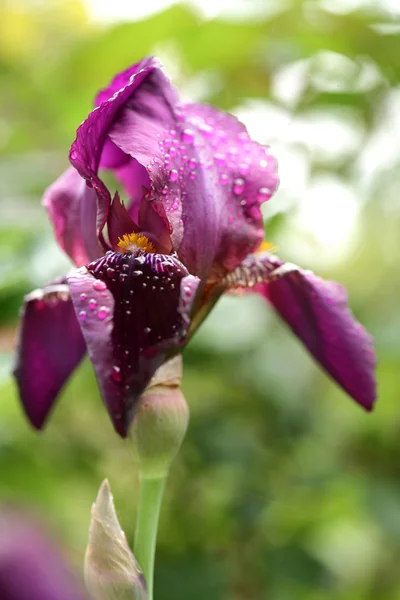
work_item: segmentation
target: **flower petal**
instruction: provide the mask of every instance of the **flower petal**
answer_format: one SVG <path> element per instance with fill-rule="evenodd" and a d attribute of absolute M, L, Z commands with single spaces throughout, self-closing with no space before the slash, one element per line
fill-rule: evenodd
<path fill-rule="evenodd" d="M 255 285 L 254 290 L 266 298 L 274 307 L 308 349 L 314 357 L 341 386 L 350 395 L 367 410 L 372 409 L 376 396 L 374 370 L 376 361 L 372 338 L 354 317 L 347 304 L 347 295 L 345 289 L 338 283 L 321 279 L 310 271 L 282 261 L 273 255 L 250 256 L 239 269 L 235 281 L 235 272 L 230 275 L 230 283 L 234 288 Z M 260 284 L 261 278 L 265 283 Z"/>
<path fill-rule="evenodd" d="M 118 244 L 119 238 L 122 238 L 124 234 L 129 234 L 134 232 L 138 232 L 138 228 L 132 220 L 124 205 L 121 202 L 117 191 L 113 200 L 108 220 L 108 235 L 111 246 L 114 250 L 118 250 Z"/>
<path fill-rule="evenodd" d="M 248 254 L 256 249 L 263 236 L 263 225 L 260 204 L 271 197 L 277 186 L 276 162 L 259 144 L 251 141 L 244 126 L 232 116 L 207 106 L 197 105 L 179 105 L 175 102 L 170 87 L 160 73 L 155 71 L 133 93 L 113 123 L 109 135 L 117 146 L 147 167 L 152 184 L 150 191 L 154 198 L 162 201 L 173 229 L 172 242 L 181 259 L 191 272 L 203 278 L 208 276 L 214 263 L 225 271 L 235 269 Z"/>
<path fill-rule="evenodd" d="M 101 255 L 102 251 L 96 235 L 96 209 L 97 202 L 95 192 L 86 185 L 85 180 L 70 166 L 46 191 L 43 198 L 43 203 L 53 224 L 57 241 L 61 247 L 70 257 L 77 266 L 81 266 Z"/>
<path fill-rule="evenodd" d="M 98 169 L 104 145 L 107 139 L 108 131 L 119 110 L 123 107 L 135 89 L 139 87 L 142 83 L 158 66 L 158 62 L 152 58 L 147 58 L 142 61 L 116 78 L 109 89 L 99 96 L 101 103 L 78 128 L 76 139 L 72 145 L 69 157 L 72 164 L 80 174 L 97 193 L 99 202 L 98 206 L 97 225 L 98 234 L 101 232 L 107 220 L 111 202 L 110 193 L 98 175 Z M 118 87 L 120 79 L 126 87 Z M 111 91 L 114 95 L 110 97 Z M 125 80 L 129 76 L 128 82 Z"/>
<path fill-rule="evenodd" d="M 176 259 L 167 255 L 139 253 L 135 255 L 108 252 L 103 258 L 71 274 L 68 280 L 73 301 L 96 373 L 102 395 L 116 430 L 122 436 L 126 436 L 129 424 L 133 416 L 136 401 L 145 388 L 154 373 L 169 353 L 174 352 L 184 341 L 189 322 L 189 316 L 198 280 L 190 275 L 182 264 Z M 87 296 L 87 304 L 83 307 L 80 299 L 83 293 Z"/>
<path fill-rule="evenodd" d="M 61 283 L 48 285 L 43 289 L 36 290 L 25 297 L 21 320 L 21 325 L 16 366 L 14 372 L 25 412 L 34 426 L 38 429 L 42 427 L 57 395 L 72 372 L 80 362 L 85 352 L 86 347 L 77 321 L 67 285 Z"/>

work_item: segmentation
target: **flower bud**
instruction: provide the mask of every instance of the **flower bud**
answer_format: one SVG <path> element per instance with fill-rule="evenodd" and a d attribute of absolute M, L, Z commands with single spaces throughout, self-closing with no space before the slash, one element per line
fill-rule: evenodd
<path fill-rule="evenodd" d="M 124 533 L 121 529 L 116 513 L 110 488 L 106 479 L 101 486 L 95 503 L 92 508 L 92 515 L 89 533 L 89 541 L 85 557 L 84 573 L 86 586 L 93 600 L 144 600 L 148 599 L 144 578 L 133 554 L 129 547 Z"/>
<path fill-rule="evenodd" d="M 133 443 L 134 452 L 139 464 L 141 477 L 148 478 L 162 478 L 166 477 L 171 464 L 179 449 L 186 433 L 189 417 L 189 411 L 184 397 L 180 389 L 180 385 L 182 374 L 182 360 L 180 354 L 161 366 L 157 371 L 139 400 L 129 432 Z"/>

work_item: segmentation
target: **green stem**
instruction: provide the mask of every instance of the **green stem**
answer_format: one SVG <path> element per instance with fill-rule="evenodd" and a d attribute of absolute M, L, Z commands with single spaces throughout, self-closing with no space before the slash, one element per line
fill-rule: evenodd
<path fill-rule="evenodd" d="M 154 566 L 157 533 L 159 516 L 166 478 L 150 478 L 140 477 L 140 491 L 135 538 L 134 549 L 134 554 L 139 563 L 145 577 L 148 591 L 148 596 L 149 600 L 153 600 L 153 588 Z"/>

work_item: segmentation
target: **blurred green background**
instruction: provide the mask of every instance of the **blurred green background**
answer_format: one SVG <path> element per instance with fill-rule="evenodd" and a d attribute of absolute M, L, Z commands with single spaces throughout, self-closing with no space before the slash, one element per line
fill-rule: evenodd
<path fill-rule="evenodd" d="M 33 432 L 23 416 L 10 375 L 19 307 L 24 294 L 70 267 L 56 246 L 40 199 L 44 189 L 66 168 L 68 150 L 77 126 L 90 111 L 95 93 L 117 72 L 150 52 L 158 55 L 184 97 L 209 102 L 238 114 L 258 141 L 271 144 L 280 164 L 281 187 L 265 208 L 266 233 L 284 258 L 343 282 L 348 288 L 352 309 L 375 337 L 378 355 L 379 400 L 375 411 L 368 416 L 323 374 L 277 316 L 256 297 L 222 299 L 185 353 L 184 390 L 192 412 L 188 435 L 170 476 L 160 526 L 155 589 L 157 600 L 324 600 L 400 600 L 400 252 L 400 2 L 351 0 L 207 1 L 178 6 L 164 0 L 143 3 L 66 0 L 0 0 L 0 499 L 32 508 L 49 523 L 79 570 L 85 549 L 91 504 L 103 477 L 109 477 L 121 522 L 129 537 L 133 536 L 137 480 L 129 445 L 115 435 L 101 402 L 90 364 L 86 361 L 68 384 L 43 434 Z"/>

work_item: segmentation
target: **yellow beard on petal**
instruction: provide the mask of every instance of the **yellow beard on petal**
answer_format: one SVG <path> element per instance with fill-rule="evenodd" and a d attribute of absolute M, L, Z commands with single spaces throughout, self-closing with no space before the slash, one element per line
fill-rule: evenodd
<path fill-rule="evenodd" d="M 131 233 L 129 234 L 124 234 L 121 240 L 120 236 L 119 238 L 118 247 L 125 253 L 133 253 L 139 250 L 149 253 L 155 253 L 156 251 L 154 246 L 145 235 L 141 234 Z"/>
<path fill-rule="evenodd" d="M 270 253 L 274 253 L 276 250 L 276 246 L 272 243 L 266 240 L 263 240 L 260 245 L 256 250 L 256 254 L 269 252 Z"/>

